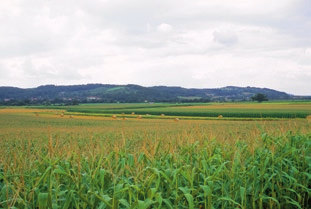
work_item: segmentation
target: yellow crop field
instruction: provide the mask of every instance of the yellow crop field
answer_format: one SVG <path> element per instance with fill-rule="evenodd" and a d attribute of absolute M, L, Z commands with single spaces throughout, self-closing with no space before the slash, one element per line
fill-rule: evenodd
<path fill-rule="evenodd" d="M 311 123 L 306 119 L 293 119 L 269 121 L 192 120 L 153 118 L 154 119 L 131 117 L 124 121 L 121 114 L 115 118 L 111 117 L 73 115 L 63 110 L 27 109 L 7 109 L 0 109 L 0 208 L 205 208 L 310 208 L 311 176 Z"/>

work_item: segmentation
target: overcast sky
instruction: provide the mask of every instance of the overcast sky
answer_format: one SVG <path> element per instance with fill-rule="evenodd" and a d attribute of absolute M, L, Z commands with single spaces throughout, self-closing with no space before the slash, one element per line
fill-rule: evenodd
<path fill-rule="evenodd" d="M 144 86 L 164 85 L 191 88 L 215 88 L 229 85 L 263 87 L 270 88 L 298 95 L 311 95 L 311 0 L 305 0 L 147 0 L 2 0 L 0 6 L 0 86 L 12 86 L 28 88 L 46 84 L 66 85 L 94 83 L 115 84 L 136 84 Z"/>

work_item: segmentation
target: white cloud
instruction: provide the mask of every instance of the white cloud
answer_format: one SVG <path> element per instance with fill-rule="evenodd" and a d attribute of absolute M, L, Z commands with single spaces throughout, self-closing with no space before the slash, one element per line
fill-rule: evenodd
<path fill-rule="evenodd" d="M 164 23 L 161 24 L 157 26 L 157 31 L 161 32 L 162 33 L 166 33 L 171 32 L 172 28 L 172 26 L 168 24 Z"/>
<path fill-rule="evenodd" d="M 68 1 L 34 0 L 24 1 L 20 0 L 0 1 L 0 85 L 31 87 L 48 83 L 62 84 L 99 83 L 135 83 L 148 86 L 155 85 L 177 85 L 187 87 L 211 88 L 229 85 L 269 87 L 295 94 L 310 94 L 311 44 L 311 17 L 309 0 L 257 0 L 253 1 L 241 0 L 234 1 L 226 0 L 199 0 L 191 1 L 179 0 L 157 1 L 131 0 L 125 2 L 120 0 Z"/>

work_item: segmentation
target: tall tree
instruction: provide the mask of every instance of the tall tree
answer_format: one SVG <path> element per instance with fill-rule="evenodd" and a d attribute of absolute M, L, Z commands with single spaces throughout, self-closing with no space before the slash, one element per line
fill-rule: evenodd
<path fill-rule="evenodd" d="M 263 102 L 264 101 L 268 101 L 268 99 L 267 95 L 260 93 L 255 94 L 252 98 L 251 96 L 252 101 Z"/>

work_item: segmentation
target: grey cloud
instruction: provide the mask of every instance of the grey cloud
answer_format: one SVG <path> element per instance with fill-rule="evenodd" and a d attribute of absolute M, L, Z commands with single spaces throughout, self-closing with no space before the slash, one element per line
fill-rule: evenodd
<path fill-rule="evenodd" d="M 78 80 L 83 78 L 83 76 L 78 71 L 73 68 L 69 68 L 67 67 L 71 65 L 63 65 L 63 63 L 52 61 L 54 60 L 34 60 L 30 58 L 28 58 L 22 63 L 20 67 L 22 71 L 21 75 L 29 79 L 40 79 L 46 81 L 58 79 L 56 80 Z"/>
<path fill-rule="evenodd" d="M 230 46 L 236 44 L 238 42 L 238 38 L 237 35 L 232 32 L 228 31 L 214 31 L 213 34 L 214 41 L 221 44 L 228 46 Z"/>
<path fill-rule="evenodd" d="M 6 79 L 7 77 L 7 72 L 5 67 L 1 62 L 0 64 L 0 75 L 1 79 Z"/>
<path fill-rule="evenodd" d="M 156 23 L 155 18 L 156 20 L 157 8 L 161 7 L 157 1 L 148 1 L 134 0 L 125 3 L 126 2 L 118 0 L 114 1 L 106 1 L 102 2 L 96 1 L 96 4 L 91 4 L 81 3 L 86 5 L 83 9 L 88 15 L 92 16 L 99 26 L 104 27 L 118 28 L 130 34 L 140 34 L 146 32 L 145 27 L 148 23 L 152 24 Z"/>

